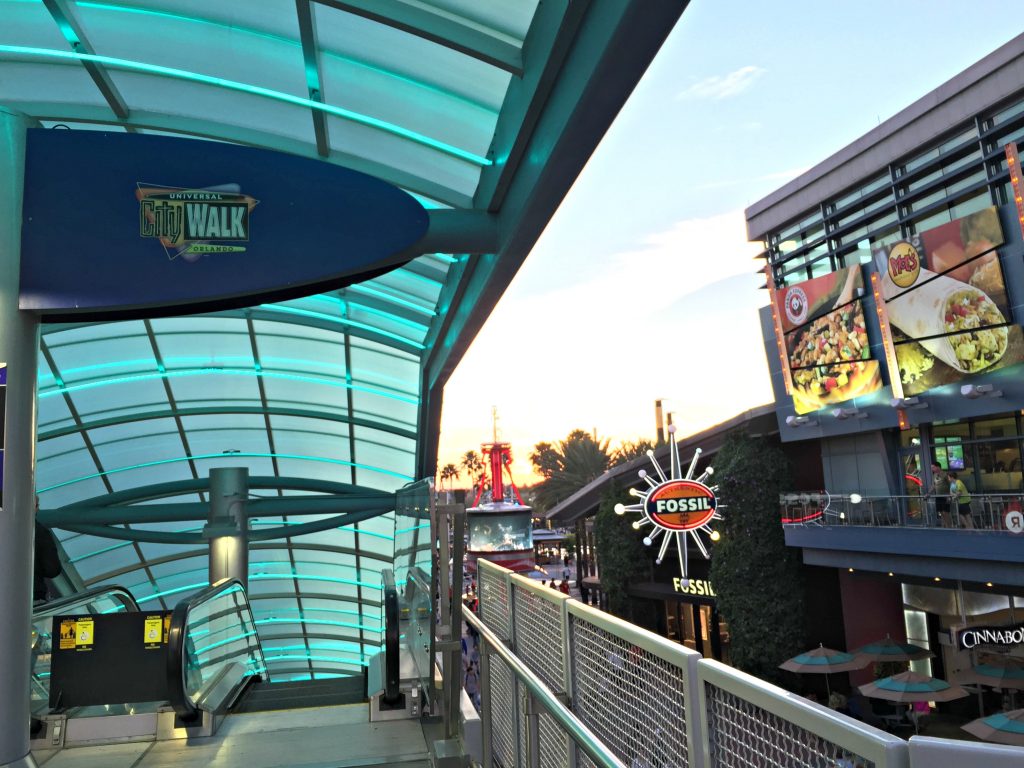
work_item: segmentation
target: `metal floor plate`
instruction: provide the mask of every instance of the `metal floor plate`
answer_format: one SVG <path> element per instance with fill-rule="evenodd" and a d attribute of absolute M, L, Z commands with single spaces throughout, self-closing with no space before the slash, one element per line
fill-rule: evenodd
<path fill-rule="evenodd" d="M 420 768 L 430 765 L 428 747 L 419 721 L 369 723 L 367 704 L 227 716 L 216 736 L 185 741 L 168 741 L 71 748 L 56 752 L 36 753 L 37 762 L 47 768 L 180 768 L 202 765 L 212 768 L 351 768 L 380 765 Z"/>

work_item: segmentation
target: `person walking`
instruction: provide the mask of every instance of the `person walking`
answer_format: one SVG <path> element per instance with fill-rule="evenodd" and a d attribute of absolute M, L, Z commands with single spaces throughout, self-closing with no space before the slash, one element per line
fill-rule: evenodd
<path fill-rule="evenodd" d="M 480 709 L 479 678 L 475 668 L 472 664 L 466 666 L 465 677 L 465 681 L 464 686 L 467 694 L 470 698 L 475 708 Z"/>
<path fill-rule="evenodd" d="M 956 472 L 950 472 L 948 476 L 950 491 L 950 503 L 957 516 L 960 528 L 973 529 L 974 525 L 970 507 L 971 497 L 963 481 L 959 479 Z"/>
<path fill-rule="evenodd" d="M 931 466 L 932 481 L 931 494 L 935 500 L 936 511 L 943 527 L 953 527 L 949 509 L 950 505 L 950 496 L 949 477 L 937 462 L 933 462 Z"/>

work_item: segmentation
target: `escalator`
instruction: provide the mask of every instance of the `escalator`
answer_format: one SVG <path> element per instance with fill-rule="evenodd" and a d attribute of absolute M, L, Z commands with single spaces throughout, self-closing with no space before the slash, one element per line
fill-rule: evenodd
<path fill-rule="evenodd" d="M 290 710 L 368 702 L 366 673 L 339 678 L 271 681 L 255 622 L 243 585 L 237 580 L 223 580 L 179 603 L 166 618 L 163 641 L 148 658 L 158 661 L 153 669 L 161 699 L 146 702 L 118 697 L 116 692 L 102 702 L 91 700 L 83 705 L 67 683 L 67 662 L 61 662 L 55 695 L 51 695 L 52 667 L 55 652 L 77 664 L 91 664 L 102 656 L 109 660 L 100 675 L 116 690 L 118 679 L 131 677 L 130 665 L 122 666 L 120 657 L 130 657 L 131 647 L 112 653 L 100 644 L 114 633 L 104 623 L 110 614 L 136 614 L 135 624 L 151 618 L 164 622 L 164 613 L 150 616 L 142 611 L 128 590 L 115 586 L 101 587 L 43 605 L 34 613 L 31 657 L 32 715 L 47 726 L 38 737 L 50 747 L 97 741 L 90 735 L 105 730 L 100 720 L 118 717 L 133 721 L 116 727 L 134 737 L 175 738 L 213 734 L 225 715 L 280 710 Z M 53 628 L 67 622 L 69 616 L 95 624 L 96 654 L 65 653 L 64 637 L 58 647 Z M 389 659 L 389 668 L 397 670 L 397 610 L 393 605 L 387 616 L 387 648 L 382 655 Z M 389 698 L 398 698 L 394 681 L 388 688 Z"/>
<path fill-rule="evenodd" d="M 138 612 L 140 607 L 132 595 L 125 587 L 110 585 L 95 588 L 43 604 L 34 611 L 32 619 L 30 684 L 31 688 L 30 709 L 33 717 L 41 716 L 49 710 L 51 665 L 54 639 L 52 635 L 53 617 L 71 614 L 89 614 L 102 615 L 121 612 Z"/>

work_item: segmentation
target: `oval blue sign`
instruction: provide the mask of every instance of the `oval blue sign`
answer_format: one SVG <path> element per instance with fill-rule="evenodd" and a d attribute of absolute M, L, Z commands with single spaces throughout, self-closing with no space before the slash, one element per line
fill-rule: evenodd
<path fill-rule="evenodd" d="M 91 131 L 32 129 L 27 142 L 22 238 L 20 307 L 55 319 L 192 312 L 278 300 L 343 286 L 380 273 L 412 258 L 409 250 L 427 231 L 428 214 L 411 195 L 374 177 L 320 161 L 230 144 L 159 136 Z"/>

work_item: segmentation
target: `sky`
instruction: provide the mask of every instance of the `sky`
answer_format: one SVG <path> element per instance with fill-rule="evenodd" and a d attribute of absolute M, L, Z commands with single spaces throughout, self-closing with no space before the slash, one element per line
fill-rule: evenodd
<path fill-rule="evenodd" d="M 1023 31 L 1019 4 L 1002 0 L 866 0 L 856 3 L 732 0 L 692 0 L 444 389 L 439 468 L 490 440 L 492 407 L 497 407 L 499 439 L 512 443 L 514 478 L 520 486 L 537 481 L 527 458 L 536 442 L 561 440 L 574 428 L 594 431 L 612 444 L 655 436 L 654 400 L 661 398 L 684 436 L 772 400 L 757 311 L 768 303 L 763 276 L 756 273 L 761 244 L 747 242 L 744 209 L 817 164 Z M 490 361 L 496 347 L 508 361 L 508 375 L 496 379 Z"/>

